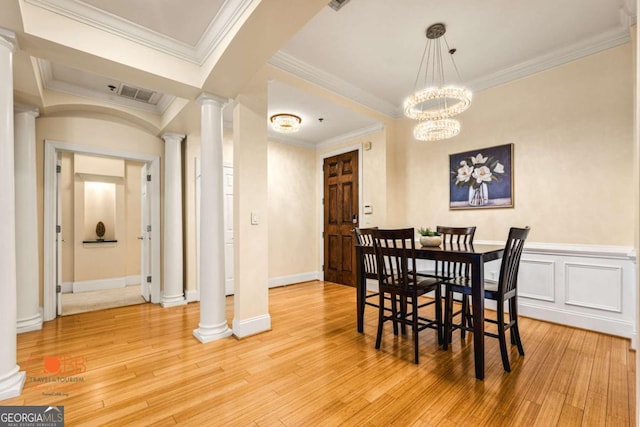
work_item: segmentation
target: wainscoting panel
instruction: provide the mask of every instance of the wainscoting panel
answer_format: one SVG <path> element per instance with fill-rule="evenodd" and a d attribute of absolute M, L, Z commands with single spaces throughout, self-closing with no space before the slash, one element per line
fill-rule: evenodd
<path fill-rule="evenodd" d="M 631 339 L 632 348 L 636 348 L 636 295 L 635 254 L 632 248 L 606 246 L 545 244 L 535 243 L 530 245 L 525 245 L 519 276 L 519 302 L 520 314 L 529 317 L 624 337 Z"/>
<path fill-rule="evenodd" d="M 552 260 L 528 259 L 524 255 L 520 266 L 518 287 L 519 291 L 519 296 L 531 299 L 551 302 L 555 302 L 555 289 L 556 285 L 555 274 L 555 268 L 556 262 Z"/>
<path fill-rule="evenodd" d="M 565 302 L 566 304 L 620 313 L 622 312 L 622 297 L 623 287 L 621 266 L 608 266 L 592 264 L 578 263 L 565 263 L 565 281 L 566 289 Z"/>

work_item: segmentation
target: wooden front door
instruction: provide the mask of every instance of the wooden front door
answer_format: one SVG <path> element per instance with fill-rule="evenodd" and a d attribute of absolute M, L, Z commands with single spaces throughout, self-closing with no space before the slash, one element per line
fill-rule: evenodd
<path fill-rule="evenodd" d="M 355 278 L 356 266 L 353 228 L 358 226 L 358 152 L 354 151 L 325 159 L 323 164 L 324 182 L 324 280 L 351 286 L 355 286 Z"/>

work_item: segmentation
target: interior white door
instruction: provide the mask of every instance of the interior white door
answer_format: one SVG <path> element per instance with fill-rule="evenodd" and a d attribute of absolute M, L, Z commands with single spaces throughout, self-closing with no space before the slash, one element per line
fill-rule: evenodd
<path fill-rule="evenodd" d="M 233 236 L 233 168 L 230 166 L 223 166 L 223 183 L 224 205 L 224 231 L 225 253 L 225 294 L 228 295 L 234 294 L 234 277 Z"/>
<path fill-rule="evenodd" d="M 233 168 L 230 166 L 223 166 L 223 173 L 224 216 L 224 232 L 225 254 L 225 295 L 232 295 L 234 292 L 234 281 L 233 234 Z M 201 261 L 199 244 L 200 240 L 200 197 L 201 192 L 200 171 L 200 160 L 196 159 L 195 167 L 196 175 L 195 179 L 196 233 L 196 278 L 198 290 L 200 287 L 200 271 L 199 266 Z"/>
<path fill-rule="evenodd" d="M 150 226 L 151 222 L 150 211 L 150 193 L 148 183 L 148 168 L 146 163 L 141 167 L 141 217 L 140 236 L 137 238 L 141 240 L 141 262 L 140 266 L 141 270 L 140 274 L 141 284 L 140 289 L 141 295 L 147 302 L 150 301 L 151 289 L 150 291 L 151 281 L 147 278 L 151 278 L 151 256 L 150 243 L 151 233 Z"/>
<path fill-rule="evenodd" d="M 56 203 L 56 293 L 55 291 L 56 299 L 56 316 L 62 315 L 62 228 L 61 230 L 62 223 L 61 178 L 61 153 L 58 152 L 56 162 L 56 197 L 55 195 Z"/>

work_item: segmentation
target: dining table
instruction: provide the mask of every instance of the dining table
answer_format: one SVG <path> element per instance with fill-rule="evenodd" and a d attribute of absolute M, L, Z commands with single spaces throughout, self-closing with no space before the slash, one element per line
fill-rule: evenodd
<path fill-rule="evenodd" d="M 483 381 L 485 372 L 484 352 L 484 263 L 502 258 L 504 251 L 504 246 L 483 244 L 461 245 L 457 244 L 449 245 L 443 243 L 439 246 L 433 246 L 415 247 L 414 254 L 416 259 L 432 260 L 437 261 L 466 263 L 471 266 L 471 271 L 473 330 L 475 377 Z M 364 272 L 364 260 L 365 254 L 374 254 L 374 249 L 372 245 L 356 245 L 356 255 L 357 259 L 356 278 L 357 329 L 361 334 L 364 330 L 364 316 L 366 289 L 366 278 Z"/>

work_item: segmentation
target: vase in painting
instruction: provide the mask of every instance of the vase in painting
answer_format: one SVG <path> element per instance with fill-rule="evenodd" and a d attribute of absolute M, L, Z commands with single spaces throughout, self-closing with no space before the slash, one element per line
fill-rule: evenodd
<path fill-rule="evenodd" d="M 487 205 L 489 200 L 488 193 L 488 188 L 487 184 L 483 182 L 477 187 L 469 186 L 469 197 L 468 202 L 470 206 L 483 206 Z"/>

